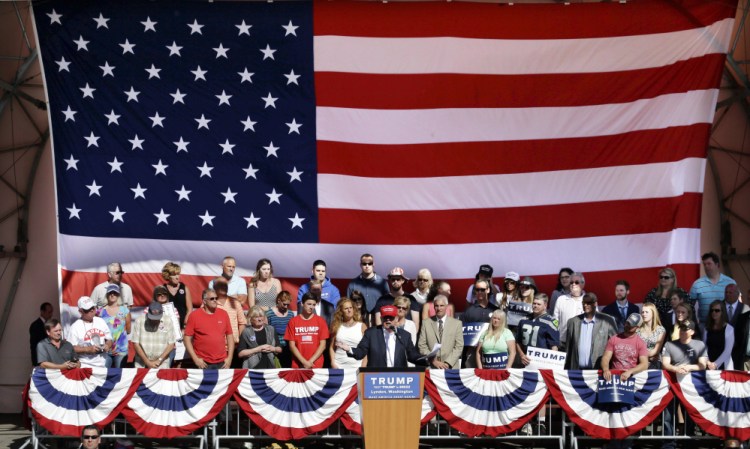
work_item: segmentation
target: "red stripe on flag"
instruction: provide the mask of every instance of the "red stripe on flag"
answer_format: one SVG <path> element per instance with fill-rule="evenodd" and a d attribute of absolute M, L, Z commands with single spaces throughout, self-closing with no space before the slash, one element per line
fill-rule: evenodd
<path fill-rule="evenodd" d="M 619 72 L 601 73 L 518 75 L 432 74 L 403 74 L 399 75 L 319 72 L 315 74 L 317 102 L 318 106 L 328 106 L 371 109 L 413 109 L 483 107 L 574 106 L 613 103 L 626 103 L 666 94 L 715 88 L 721 76 L 725 54 L 712 54 L 679 62 L 665 67 Z M 708 66 L 717 67 L 712 72 L 704 69 Z"/>
<path fill-rule="evenodd" d="M 709 124 L 697 124 L 691 126 L 633 132 L 625 134 L 584 138 L 495 142 L 470 142 L 414 145 L 372 145 L 322 141 L 318 142 L 318 169 L 320 173 L 382 178 L 460 176 L 489 174 L 537 172 L 632 165 L 660 162 L 670 162 L 692 157 L 704 158 L 706 154 L 706 144 L 711 128 Z"/>
<path fill-rule="evenodd" d="M 421 244 L 453 244 L 495 242 L 512 242 L 590 237 L 612 235 L 664 232 L 679 228 L 699 228 L 702 196 L 696 193 L 687 193 L 679 197 L 575 204 L 564 204 L 522 208 L 419 211 L 372 211 L 320 209 L 320 243 L 337 243 L 390 244 L 396 238 L 400 244 L 408 245 Z"/>
<path fill-rule="evenodd" d="M 449 3 L 417 2 L 315 2 L 314 26 L 316 35 L 340 35 L 386 37 L 415 37 L 448 36 L 489 39 L 573 39 L 661 33 L 696 28 L 735 16 L 736 2 L 709 2 L 698 0 L 676 2 L 664 0 L 660 1 L 618 3 L 544 4 L 502 4 L 453 2 Z M 426 7 L 431 11 L 430 20 L 424 20 Z M 639 20 L 622 20 L 623 15 L 629 15 Z"/>

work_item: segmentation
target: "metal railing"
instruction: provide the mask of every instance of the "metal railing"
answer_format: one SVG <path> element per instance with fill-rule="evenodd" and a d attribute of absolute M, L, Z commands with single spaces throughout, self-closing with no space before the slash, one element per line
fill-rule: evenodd
<path fill-rule="evenodd" d="M 511 442 L 522 444 L 533 442 L 533 446 L 556 447 L 563 449 L 576 449 L 580 446 L 598 446 L 605 441 L 586 436 L 581 429 L 569 420 L 561 408 L 549 400 L 528 425 L 514 432 L 494 437 L 480 437 L 470 438 L 454 429 L 438 415 L 420 428 L 420 441 L 435 446 L 446 446 L 455 447 L 457 443 L 471 441 L 474 446 L 481 447 L 483 443 L 492 448 L 498 443 Z M 197 444 L 200 449 L 219 449 L 233 443 L 252 443 L 253 448 L 259 449 L 277 442 L 249 419 L 234 401 L 230 401 L 219 416 L 205 427 L 187 436 L 168 440 L 170 445 L 192 442 Z M 705 440 L 707 445 L 716 446 L 717 438 L 703 433 L 698 426 L 692 425 L 685 414 L 686 422 L 679 422 L 679 405 L 676 405 L 674 414 L 665 412 L 642 430 L 627 439 L 633 442 L 668 442 Z M 362 447 L 362 437 L 346 429 L 339 419 L 325 430 L 291 443 L 298 447 L 322 442 L 329 443 L 335 447 Z M 113 441 L 118 439 L 160 441 L 149 437 L 138 435 L 125 419 L 119 417 L 102 430 L 102 439 Z M 74 438 L 52 435 L 32 420 L 32 435 L 22 447 L 30 446 L 36 449 L 46 449 L 45 442 L 59 440 L 75 441 Z M 669 435 L 663 421 L 670 416 L 675 435 Z"/>

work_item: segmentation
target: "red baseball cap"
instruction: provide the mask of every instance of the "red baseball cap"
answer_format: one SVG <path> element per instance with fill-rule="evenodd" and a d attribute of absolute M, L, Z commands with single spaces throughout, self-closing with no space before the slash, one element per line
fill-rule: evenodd
<path fill-rule="evenodd" d="M 398 314 L 398 310 L 395 306 L 391 305 L 385 305 L 380 308 L 381 317 L 385 317 L 388 316 L 393 317 L 395 318 Z"/>

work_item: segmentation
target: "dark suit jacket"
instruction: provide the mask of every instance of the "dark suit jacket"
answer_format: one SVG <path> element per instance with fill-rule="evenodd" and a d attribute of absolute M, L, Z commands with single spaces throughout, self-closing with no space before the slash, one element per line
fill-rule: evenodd
<path fill-rule="evenodd" d="M 736 319 L 735 332 L 735 340 L 732 352 L 732 358 L 735 370 L 744 371 L 744 362 L 746 354 L 746 350 L 750 333 L 750 307 L 743 304 L 741 310 Z"/>
<path fill-rule="evenodd" d="M 45 329 L 45 324 L 40 316 L 30 324 L 29 331 L 31 357 L 33 366 L 38 366 L 37 353 L 36 347 L 38 343 L 43 340 L 47 337 Z"/>
<path fill-rule="evenodd" d="M 595 315 L 595 320 L 590 351 L 590 358 L 592 365 L 592 369 L 600 369 L 601 363 L 601 358 L 604 354 L 607 342 L 611 336 L 616 335 L 616 323 L 612 317 L 606 314 L 597 312 Z M 567 332 L 567 352 L 565 365 L 565 369 L 581 369 L 578 356 L 579 348 L 581 325 L 584 315 L 582 314 L 572 318 L 568 321 Z"/>
<path fill-rule="evenodd" d="M 632 313 L 640 313 L 640 310 L 638 306 L 629 302 L 628 301 L 627 314 L 623 317 L 618 306 L 616 301 L 604 307 L 601 312 L 611 316 L 613 318 L 614 318 L 617 325 L 617 333 L 622 333 L 624 330 L 624 322 L 627 317 Z"/>
<path fill-rule="evenodd" d="M 738 301 L 733 304 L 733 312 L 731 316 L 728 315 L 728 322 L 730 324 L 734 327 L 736 323 L 738 318 L 746 307 L 742 302 Z M 728 314 L 728 309 L 726 300 L 722 302 L 724 307 Z"/>
<path fill-rule="evenodd" d="M 368 328 L 365 332 L 362 339 L 356 348 L 351 348 L 351 353 L 358 361 L 368 356 L 367 367 L 387 367 L 386 351 L 385 340 L 382 326 Z M 407 368 L 407 360 L 416 365 L 427 365 L 427 360 L 417 360 L 422 356 L 411 341 L 411 335 L 403 329 L 398 328 L 397 335 L 394 360 L 394 367 L 401 368 Z"/>

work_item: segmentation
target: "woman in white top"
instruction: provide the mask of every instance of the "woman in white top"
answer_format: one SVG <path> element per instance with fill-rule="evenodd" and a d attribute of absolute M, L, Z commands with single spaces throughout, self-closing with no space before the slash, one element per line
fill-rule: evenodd
<path fill-rule="evenodd" d="M 410 305 L 411 309 L 410 315 L 416 326 L 417 332 L 419 329 L 424 305 L 426 304 L 433 284 L 433 279 L 430 271 L 426 268 L 423 268 L 418 271 L 417 277 L 414 281 L 415 290 L 410 295 L 413 301 Z"/>
<path fill-rule="evenodd" d="M 411 300 L 405 296 L 399 296 L 394 299 L 393 305 L 398 309 L 398 315 L 393 324 L 409 332 L 413 343 L 416 345 L 417 333 L 417 329 L 415 323 L 411 320 L 407 319 L 407 315 L 410 311 Z"/>
<path fill-rule="evenodd" d="M 338 369 L 363 367 L 367 365 L 367 356 L 360 361 L 347 356 L 346 352 L 340 348 L 336 348 L 336 342 L 340 341 L 351 347 L 356 347 L 359 343 L 367 327 L 361 320 L 359 311 L 353 301 L 348 298 L 344 297 L 339 300 L 331 325 L 329 353 L 331 361 L 332 368 Z"/>
<path fill-rule="evenodd" d="M 418 332 L 417 327 L 414 321 L 407 318 L 407 314 L 411 313 L 411 300 L 405 296 L 397 296 L 392 304 L 398 309 L 398 315 L 394 321 L 394 323 L 397 327 L 402 328 L 410 334 L 412 342 L 416 347 L 417 341 L 417 334 Z M 407 366 L 414 367 L 414 364 L 407 362 Z"/>

